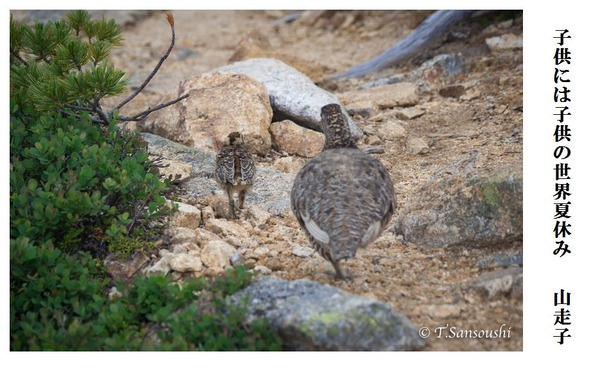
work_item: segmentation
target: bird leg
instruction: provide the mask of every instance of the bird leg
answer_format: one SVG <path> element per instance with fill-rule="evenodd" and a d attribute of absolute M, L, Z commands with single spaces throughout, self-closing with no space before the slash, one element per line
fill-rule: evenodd
<path fill-rule="evenodd" d="M 245 189 L 241 189 L 239 193 L 239 209 L 241 210 L 243 207 L 245 199 L 246 194 L 246 190 Z"/>
<path fill-rule="evenodd" d="M 343 280 L 346 279 L 344 274 L 339 264 L 339 262 L 335 261 L 333 261 L 331 262 L 334 268 L 336 273 L 335 277 L 339 280 Z"/>
<path fill-rule="evenodd" d="M 233 217 L 233 218 L 237 219 L 236 208 L 235 202 L 231 189 L 227 189 L 227 193 L 229 201 L 230 211 Z"/>
<path fill-rule="evenodd" d="M 339 263 L 339 261 L 335 262 L 331 261 L 332 265 L 334 266 L 335 272 L 335 279 L 338 280 L 342 280 L 349 281 L 354 279 L 358 276 L 347 269 L 344 271 Z"/>

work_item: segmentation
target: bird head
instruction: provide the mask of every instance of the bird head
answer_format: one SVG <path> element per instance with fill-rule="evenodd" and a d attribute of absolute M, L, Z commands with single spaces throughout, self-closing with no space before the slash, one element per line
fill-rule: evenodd
<path fill-rule="evenodd" d="M 356 148 L 355 142 L 351 134 L 348 120 L 339 104 L 329 104 L 321 107 L 321 127 L 326 139 L 324 149 L 343 148 Z"/>
<path fill-rule="evenodd" d="M 240 133 L 236 131 L 235 132 L 231 132 L 228 136 L 228 144 L 233 146 L 234 145 L 239 145 L 243 143 L 243 135 Z"/>

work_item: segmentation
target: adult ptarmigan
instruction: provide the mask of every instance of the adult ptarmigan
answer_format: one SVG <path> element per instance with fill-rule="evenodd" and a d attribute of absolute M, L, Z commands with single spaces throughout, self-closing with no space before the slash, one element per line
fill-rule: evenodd
<path fill-rule="evenodd" d="M 305 164 L 296 177 L 291 192 L 291 203 L 292 209 L 299 223 L 318 252 L 334 266 L 337 278 L 344 279 L 339 263 L 342 260 L 355 257 L 358 248 L 366 246 L 377 238 L 391 219 L 396 206 L 396 199 L 392 182 L 388 172 L 380 161 L 358 149 L 350 133 L 348 122 L 339 105 L 329 104 L 321 108 L 321 126 L 326 139 L 323 151 Z"/>

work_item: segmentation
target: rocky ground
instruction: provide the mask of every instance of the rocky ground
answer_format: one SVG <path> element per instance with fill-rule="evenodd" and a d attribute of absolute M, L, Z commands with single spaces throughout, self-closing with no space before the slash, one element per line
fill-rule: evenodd
<path fill-rule="evenodd" d="M 256 57 L 276 57 L 309 77 L 320 87 L 336 95 L 364 134 L 358 144 L 383 153 L 376 154 L 391 173 L 399 206 L 383 236 L 342 266 L 356 277 L 341 281 L 333 279 L 332 266 L 311 250 L 309 244 L 284 200 L 294 175 L 323 139 L 311 135 L 302 151 L 278 139 L 277 125 L 271 125 L 271 145 L 258 156 L 259 176 L 267 183 L 247 199 L 249 209 L 239 221 L 227 219 L 224 194 L 213 183 L 191 192 L 184 184 L 177 199 L 200 209 L 200 242 L 223 240 L 228 244 L 218 248 L 189 244 L 180 251 L 217 251 L 249 264 L 259 272 L 289 280 L 308 279 L 381 301 L 409 319 L 416 328 L 427 327 L 431 332 L 425 350 L 523 350 L 522 275 L 522 13 L 487 13 L 459 23 L 438 41 L 407 64 L 357 79 L 337 80 L 326 77 L 376 56 L 415 29 L 430 11 L 370 11 L 306 12 L 286 24 L 281 18 L 294 12 L 272 11 L 178 11 L 174 13 L 177 39 L 174 51 L 150 85 L 123 113 L 134 113 L 177 93 L 180 82 L 235 61 Z M 163 13 L 129 13 L 121 18 L 125 23 L 124 45 L 114 51 L 114 64 L 128 73 L 133 87 L 141 83 L 169 44 L 169 29 Z M 209 165 L 203 168 L 182 159 L 179 171 L 192 180 L 209 176 L 211 155 L 203 152 L 195 156 Z M 511 331 L 498 338 L 469 337 L 459 330 L 500 330 Z M 175 160 L 179 152 L 152 143 L 154 152 Z M 264 194 L 281 194 L 281 202 Z M 161 255 L 150 261 L 156 268 Z M 175 236 L 186 232 L 170 231 Z"/>

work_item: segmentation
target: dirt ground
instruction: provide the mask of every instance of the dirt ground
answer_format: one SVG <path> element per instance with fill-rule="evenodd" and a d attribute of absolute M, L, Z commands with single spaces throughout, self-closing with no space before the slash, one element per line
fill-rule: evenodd
<path fill-rule="evenodd" d="M 344 11 L 308 16 L 290 23 L 273 26 L 275 22 L 291 11 L 175 11 L 177 41 L 173 53 L 141 98 L 129 106 L 125 113 L 144 109 L 158 101 L 163 93 L 176 90 L 180 81 L 227 63 L 239 42 L 254 29 L 267 38 L 273 51 L 297 58 L 313 66 L 313 78 L 323 87 L 337 93 L 355 90 L 366 82 L 410 71 L 437 54 L 460 52 L 465 60 L 465 70 L 451 82 L 466 87 L 466 98 L 442 97 L 435 88 L 420 92 L 419 108 L 425 111 L 425 115 L 404 122 L 409 137 L 419 137 L 428 141 L 429 153 L 412 155 L 405 152 L 405 145 L 387 141 L 382 144 L 385 153 L 377 155 L 389 170 L 394 181 L 399 207 L 435 174 L 449 165 L 468 157 L 473 150 L 479 151 L 474 169 L 478 173 L 486 173 L 503 166 L 522 167 L 522 49 L 494 54 L 486 47 L 485 38 L 511 33 L 522 37 L 522 13 L 505 16 L 494 13 L 459 23 L 446 38 L 403 66 L 382 71 L 373 76 L 341 81 L 326 81 L 323 76 L 341 71 L 378 55 L 414 29 L 431 12 L 425 11 Z M 487 252 L 468 248 L 458 250 L 430 249 L 400 243 L 393 231 L 397 214 L 381 238 L 342 266 L 357 277 L 340 282 L 332 278 L 332 266 L 316 254 L 304 259 L 291 255 L 290 244 L 311 247 L 291 213 L 279 217 L 273 216 L 257 238 L 270 251 L 256 263 L 270 268 L 275 276 L 290 279 L 307 278 L 388 303 L 411 320 L 417 328 L 429 327 L 432 332 L 427 350 L 522 350 L 522 299 L 503 296 L 490 300 L 467 288 L 470 282 L 484 273 L 474 265 Z M 154 12 L 125 25 L 124 45 L 114 51 L 115 66 L 128 72 L 134 86 L 142 81 L 168 46 L 170 32 L 163 12 Z M 436 337 L 435 328 L 446 326 L 474 330 L 510 329 L 510 337 L 495 339 Z M 357 124 L 367 132 L 379 125 L 370 118 L 354 117 Z M 268 156 L 258 162 L 264 166 L 271 166 L 276 156 Z M 284 234 L 289 240 L 280 240 Z"/>

